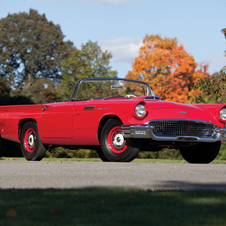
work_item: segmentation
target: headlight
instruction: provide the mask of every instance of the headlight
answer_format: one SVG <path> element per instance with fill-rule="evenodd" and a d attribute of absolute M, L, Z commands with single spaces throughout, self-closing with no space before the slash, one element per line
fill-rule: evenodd
<path fill-rule="evenodd" d="M 219 115 L 222 120 L 226 120 L 226 108 L 222 108 L 219 113 Z"/>
<path fill-rule="evenodd" d="M 142 117 L 145 116 L 146 112 L 146 109 L 144 105 L 142 104 L 138 104 L 135 108 L 135 113 L 138 117 Z"/>

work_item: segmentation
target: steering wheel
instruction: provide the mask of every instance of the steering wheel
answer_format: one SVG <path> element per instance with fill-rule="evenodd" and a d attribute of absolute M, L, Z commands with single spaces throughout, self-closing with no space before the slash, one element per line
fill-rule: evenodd
<path fill-rule="evenodd" d="M 128 98 L 132 98 L 136 97 L 136 95 L 130 94 L 129 94 L 124 97 Z"/>

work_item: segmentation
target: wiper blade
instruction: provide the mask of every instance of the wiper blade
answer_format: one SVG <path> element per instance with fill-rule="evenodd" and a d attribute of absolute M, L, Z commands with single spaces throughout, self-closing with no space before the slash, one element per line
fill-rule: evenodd
<path fill-rule="evenodd" d="M 91 99 L 74 99 L 71 101 L 80 101 L 89 100 Z"/>
<path fill-rule="evenodd" d="M 85 99 L 73 99 L 73 101 L 81 101 L 90 100 L 103 99 L 101 98 L 87 98 Z"/>

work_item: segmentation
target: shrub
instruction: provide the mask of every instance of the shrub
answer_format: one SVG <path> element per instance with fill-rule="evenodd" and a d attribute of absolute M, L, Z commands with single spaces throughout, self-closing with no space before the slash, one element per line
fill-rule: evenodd
<path fill-rule="evenodd" d="M 96 151 L 94 150 L 85 149 L 81 149 L 75 150 L 63 147 L 53 147 L 48 148 L 45 156 L 51 158 L 98 158 L 98 155 Z"/>

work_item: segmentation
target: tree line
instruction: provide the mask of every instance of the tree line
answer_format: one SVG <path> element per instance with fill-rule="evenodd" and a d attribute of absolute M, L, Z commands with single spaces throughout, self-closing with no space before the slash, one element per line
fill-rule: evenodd
<path fill-rule="evenodd" d="M 45 14 L 41 15 L 36 10 L 30 9 L 29 13 L 24 12 L 16 14 L 8 14 L 8 17 L 0 19 L 0 105 L 31 104 L 37 104 L 48 103 L 67 100 L 71 93 L 73 86 L 68 85 L 74 83 L 83 78 L 92 77 L 117 77 L 117 71 L 113 70 L 109 64 L 112 57 L 111 53 L 107 51 L 102 51 L 96 42 L 89 41 L 81 46 L 80 50 L 74 46 L 73 42 L 69 41 L 65 41 L 65 37 L 59 25 L 55 25 L 52 21 L 48 21 Z M 225 102 L 225 78 L 226 80 L 225 67 L 219 72 L 212 75 L 208 74 L 208 63 L 198 64 L 192 55 L 187 53 L 182 44 L 179 44 L 176 38 L 169 38 L 151 34 L 144 37 L 143 42 L 143 46 L 140 48 L 139 53 L 132 63 L 132 69 L 125 77 L 144 81 L 148 83 L 155 93 L 163 100 L 175 101 L 183 103 L 221 103 Z M 226 39 L 226 29 L 222 29 L 222 32 Z M 2 147 L 2 139 L 0 145 Z"/>
<path fill-rule="evenodd" d="M 55 25 L 52 21 L 48 21 L 45 14 L 41 15 L 36 10 L 30 9 L 29 13 L 9 14 L 7 17 L 0 20 L 0 96 L 9 96 L 14 97 L 22 95 L 28 98 L 34 103 L 48 103 L 57 101 L 61 101 L 62 97 L 69 94 L 68 86 L 68 82 L 75 82 L 84 77 L 113 77 L 117 76 L 117 72 L 112 70 L 109 65 L 109 61 L 112 56 L 108 51 L 103 52 L 96 42 L 90 41 L 81 46 L 81 50 L 77 49 L 71 41 L 64 41 L 65 37 L 63 34 L 59 25 Z"/>
<path fill-rule="evenodd" d="M 14 97 L 22 96 L 26 97 L 24 100 L 29 103 L 47 103 L 65 100 L 71 94 L 71 88 L 68 84 L 76 82 L 80 79 L 90 77 L 117 77 L 117 71 L 112 70 L 109 64 L 112 54 L 107 51 L 103 52 L 96 42 L 90 41 L 81 45 L 80 49 L 74 46 L 73 42 L 69 41 L 64 41 L 65 37 L 59 25 L 55 25 L 52 21 L 48 21 L 44 13 L 42 16 L 36 10 L 30 9 L 29 13 L 24 12 L 10 15 L 0 20 L 0 97 L 4 96 L 9 97 L 7 103 Z M 208 72 L 208 63 L 197 63 L 192 55 L 187 53 L 182 44 L 179 44 L 176 38 L 161 37 L 161 35 L 146 35 L 143 40 L 143 46 L 140 48 L 139 53 L 132 63 L 132 70 L 124 77 L 146 81 L 158 96 L 165 100 L 176 101 L 183 103 L 206 102 L 224 102 L 225 94 L 225 68 L 211 76 Z M 222 29 L 222 33 L 226 36 L 226 29 Z"/>

